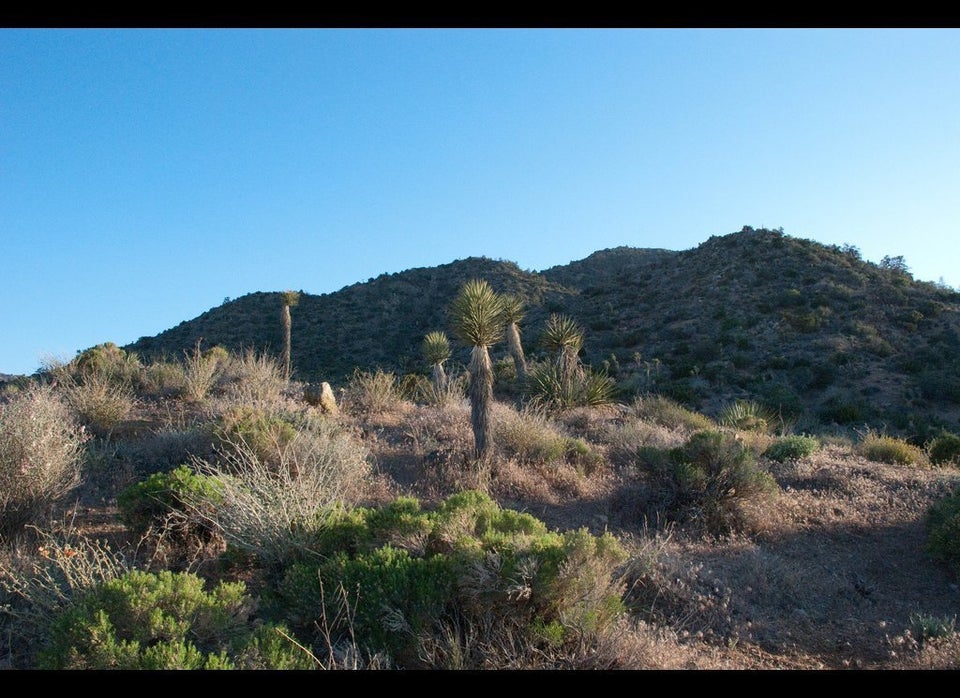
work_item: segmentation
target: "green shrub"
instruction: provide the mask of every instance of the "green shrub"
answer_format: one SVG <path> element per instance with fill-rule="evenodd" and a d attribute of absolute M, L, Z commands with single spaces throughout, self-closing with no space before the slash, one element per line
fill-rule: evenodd
<path fill-rule="evenodd" d="M 297 430 L 290 418 L 261 406 L 239 405 L 228 409 L 221 417 L 220 424 L 214 431 L 220 448 L 230 448 L 236 444 L 242 444 L 250 449 L 262 462 L 277 464 L 283 451 L 297 437 Z"/>
<path fill-rule="evenodd" d="M 778 490 L 773 477 L 755 464 L 753 452 L 731 434 L 714 430 L 695 432 L 683 445 L 670 450 L 666 459 L 656 458 L 649 461 L 652 466 L 654 482 L 662 491 L 668 513 L 679 520 L 701 526 L 710 534 L 723 535 L 742 530 L 747 524 L 745 505 L 773 494 Z"/>
<path fill-rule="evenodd" d="M 117 505 L 121 519 L 126 526 L 135 533 L 143 535 L 152 529 L 162 532 L 170 531 L 183 536 L 204 535 L 207 530 L 205 522 L 222 499 L 217 480 L 211 477 L 195 473 L 187 465 L 182 465 L 169 472 L 152 474 L 145 480 L 131 485 L 120 492 L 117 497 Z M 204 516 L 200 512 L 205 511 L 209 512 Z"/>
<path fill-rule="evenodd" d="M 803 435 L 790 435 L 779 438 L 764 451 L 763 456 L 772 460 L 779 462 L 802 459 L 816 452 L 820 448 L 820 443 L 815 437 Z"/>
<path fill-rule="evenodd" d="M 80 464 L 87 438 L 82 429 L 76 425 L 69 410 L 49 386 L 35 385 L 15 395 L 8 402 L 0 402 L 0 535 L 13 533 L 32 523 L 37 523 L 50 506 L 63 498 L 81 482 Z"/>
<path fill-rule="evenodd" d="M 952 464 L 956 465 L 960 464 L 960 435 L 955 434 L 944 431 L 932 440 L 927 448 L 927 453 L 931 463 L 937 465 Z"/>
<path fill-rule="evenodd" d="M 932 557 L 946 566 L 956 575 L 960 575 L 960 492 L 955 492 L 936 503 L 928 510 L 925 523 L 927 533 L 926 550 Z"/>
<path fill-rule="evenodd" d="M 39 654 L 39 669 L 143 669 L 147 670 L 251 668 L 248 663 L 274 662 L 278 665 L 308 668 L 314 663 L 292 644 L 286 653 L 273 644 L 264 652 L 265 635 L 254 631 L 250 619 L 255 605 L 242 582 L 221 582 L 209 592 L 204 590 L 204 581 L 193 574 L 164 571 L 155 574 L 134 570 L 93 588 L 55 618 L 52 624 L 50 645 Z M 237 659 L 242 657 L 249 666 L 238 665 Z"/>
<path fill-rule="evenodd" d="M 922 465 L 926 463 L 926 456 L 922 449 L 901 439 L 876 432 L 876 431 L 868 429 L 862 436 L 861 440 L 857 447 L 857 451 L 864 457 L 870 460 L 883 463 L 905 465 Z"/>
<path fill-rule="evenodd" d="M 501 509 L 487 494 L 467 490 L 447 498 L 432 512 L 421 511 L 417 501 L 407 497 L 385 508 L 345 510 L 329 518 L 316 539 L 317 562 L 300 561 L 290 566 L 269 605 L 274 617 L 301 632 L 323 626 L 331 629 L 334 642 L 351 634 L 362 647 L 390 653 L 401 667 L 430 668 L 421 650 L 443 627 L 474 625 L 499 634 L 500 639 L 524 637 L 528 643 L 559 644 L 581 642 L 586 634 L 603 632 L 623 610 L 614 572 L 627 555 L 611 535 L 595 537 L 584 530 L 555 534 L 530 514 Z M 350 613 L 344 613 L 344 594 L 349 600 Z M 330 640 L 313 636 L 308 641 Z"/>

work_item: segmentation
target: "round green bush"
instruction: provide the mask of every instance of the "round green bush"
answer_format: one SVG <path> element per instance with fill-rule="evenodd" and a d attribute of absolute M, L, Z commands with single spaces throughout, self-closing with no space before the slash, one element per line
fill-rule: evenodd
<path fill-rule="evenodd" d="M 931 442 L 928 448 L 928 453 L 931 463 L 936 465 L 951 464 L 960 464 L 960 436 L 949 432 L 944 431 Z"/>
<path fill-rule="evenodd" d="M 251 619 L 255 604 L 242 582 L 221 582 L 209 591 L 204 590 L 204 581 L 195 574 L 166 571 L 151 573 L 135 570 L 91 589 L 55 617 L 51 624 L 49 645 L 39 654 L 38 668 L 51 670 L 78 669 L 166 670 L 179 669 L 310 668 L 314 664 L 311 658 L 290 642 L 285 646 L 272 636 L 281 637 L 285 632 L 281 625 L 255 628 Z"/>
<path fill-rule="evenodd" d="M 927 532 L 926 550 L 934 558 L 945 565 L 956 575 L 960 575 L 960 492 L 956 492 L 933 505 L 928 511 L 925 524 Z"/>
<path fill-rule="evenodd" d="M 799 460 L 812 454 L 819 449 L 820 443 L 815 437 L 802 435 L 790 435 L 779 439 L 768 447 L 762 455 L 771 460 L 782 462 L 789 460 Z"/>

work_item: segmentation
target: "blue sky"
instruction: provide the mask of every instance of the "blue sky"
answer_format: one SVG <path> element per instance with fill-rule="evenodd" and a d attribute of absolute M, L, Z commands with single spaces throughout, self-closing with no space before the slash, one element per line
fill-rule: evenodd
<path fill-rule="evenodd" d="M 790 236 L 857 246 L 869 262 L 901 254 L 916 279 L 960 285 L 960 30 L 954 29 L 4 29 L 0 31 L 0 373 L 33 373 L 46 359 L 70 360 L 78 351 L 109 340 L 121 345 L 162 332 L 223 302 L 252 292 L 294 289 L 321 295 L 387 273 L 478 256 L 514 261 L 525 270 L 544 270 L 617 245 L 684 250 L 746 226 L 781 228 Z"/>

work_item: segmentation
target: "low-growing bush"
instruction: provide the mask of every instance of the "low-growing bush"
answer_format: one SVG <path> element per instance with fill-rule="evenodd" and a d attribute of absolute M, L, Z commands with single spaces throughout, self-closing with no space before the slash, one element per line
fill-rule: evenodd
<path fill-rule="evenodd" d="M 935 465 L 942 465 L 949 464 L 960 465 L 960 435 L 944 431 L 932 440 L 927 447 L 927 452 L 930 462 Z"/>
<path fill-rule="evenodd" d="M 315 668 L 314 659 L 290 641 L 283 645 L 271 636 L 285 629 L 269 626 L 256 629 L 251 621 L 255 605 L 243 582 L 221 582 L 209 591 L 204 590 L 204 581 L 194 574 L 165 571 L 154 573 L 133 570 L 120 577 L 109 580 L 85 593 L 53 620 L 50 631 L 50 645 L 39 654 L 38 668 L 54 670 L 71 669 L 106 670 L 236 669 Z"/>
<path fill-rule="evenodd" d="M 960 492 L 955 492 L 936 503 L 928 510 L 925 523 L 927 532 L 926 547 L 927 552 L 935 559 L 942 563 L 956 575 L 960 575 Z"/>
<path fill-rule="evenodd" d="M 36 541 L 31 541 L 30 550 L 22 550 L 8 562 L 0 562 L 0 587 L 5 593 L 4 602 L 0 609 L 4 630 L 11 642 L 8 648 L 10 652 L 9 660 L 11 668 L 36 669 L 36 654 L 48 643 L 50 626 L 58 615 L 84 593 L 108 580 L 117 578 L 130 570 L 130 561 L 127 556 L 113 550 L 104 541 L 93 541 L 84 536 L 56 533 L 37 529 Z"/>
<path fill-rule="evenodd" d="M 858 453 L 869 460 L 888 464 L 909 465 L 923 465 L 927 463 L 926 455 L 922 449 L 902 439 L 884 434 L 868 429 L 862 436 L 857 446 Z"/>
<path fill-rule="evenodd" d="M 209 532 L 206 522 L 221 500 L 218 481 L 214 478 L 193 472 L 187 465 L 181 465 L 171 471 L 151 474 L 146 480 L 134 484 L 121 491 L 117 497 L 117 505 L 121 519 L 130 530 L 139 535 L 145 535 L 150 531 L 169 533 L 181 538 L 206 537 Z"/>
<path fill-rule="evenodd" d="M 215 348 L 211 350 L 217 358 L 217 365 L 221 367 L 222 374 L 218 382 L 223 385 L 222 392 L 229 400 L 238 403 L 256 406 L 268 406 L 278 403 L 288 385 L 284 369 L 277 360 L 264 353 L 248 350 L 237 356 L 231 355 L 226 359 Z"/>
<path fill-rule="evenodd" d="M 87 435 L 75 422 L 68 408 L 50 386 L 35 385 L 15 395 L 10 401 L 0 403 L 0 535 L 9 535 L 32 523 L 37 523 L 47 510 L 81 483 L 81 462 Z"/>
<path fill-rule="evenodd" d="M 748 528 L 746 506 L 775 493 L 778 488 L 772 476 L 756 464 L 753 452 L 731 434 L 715 430 L 705 430 L 694 433 L 682 446 L 671 449 L 665 456 L 653 454 L 647 461 L 655 485 L 660 489 L 667 514 L 677 520 L 703 527 L 709 534 L 724 535 Z"/>
<path fill-rule="evenodd" d="M 318 561 L 301 561 L 289 567 L 270 606 L 277 619 L 304 632 L 323 624 L 316 621 L 320 615 L 334 631 L 333 640 L 352 632 L 359 645 L 389 653 L 400 667 L 449 668 L 431 665 L 421 650 L 443 627 L 483 627 L 502 640 L 523 638 L 526 643 L 542 647 L 579 644 L 606 630 L 623 611 L 616 571 L 627 555 L 610 534 L 594 537 L 585 530 L 555 533 L 531 515 L 501 508 L 487 495 L 476 491 L 465 491 L 447 498 L 432 512 L 422 511 L 417 501 L 407 498 L 381 509 L 342 510 L 318 530 L 315 545 Z M 331 591 L 340 588 L 352 599 L 354 613 L 347 618 L 339 611 L 343 602 Z M 483 657 L 461 654 L 459 668 L 483 668 Z M 340 618 L 341 624 L 330 625 L 330 618 Z"/>
<path fill-rule="evenodd" d="M 804 435 L 790 435 L 779 438 L 763 452 L 763 456 L 778 462 L 801 459 L 813 454 L 820 448 L 820 443 L 816 437 Z"/>
<path fill-rule="evenodd" d="M 220 498 L 210 515 L 210 522 L 228 542 L 256 556 L 269 568 L 309 551 L 315 530 L 323 526 L 327 511 L 349 499 L 351 494 L 361 488 L 371 471 L 366 449 L 352 433 L 338 423 L 324 418 L 303 414 L 292 439 L 278 451 L 276 460 L 266 460 L 249 444 L 242 440 L 226 444 L 218 459 L 205 460 L 195 459 L 192 465 L 199 473 L 216 478 Z M 200 502 L 195 509 L 205 516 L 206 508 Z"/>

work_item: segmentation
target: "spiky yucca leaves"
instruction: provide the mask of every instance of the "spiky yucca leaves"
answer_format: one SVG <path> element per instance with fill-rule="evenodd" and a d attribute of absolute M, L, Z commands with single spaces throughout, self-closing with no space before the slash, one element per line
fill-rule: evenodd
<path fill-rule="evenodd" d="M 526 380 L 527 370 L 526 361 L 520 338 L 519 323 L 524 315 L 523 303 L 519 297 L 511 294 L 502 295 L 504 306 L 504 315 L 506 323 L 506 332 L 509 351 L 514 361 L 518 381 L 522 383 Z"/>
<path fill-rule="evenodd" d="M 281 293 L 281 319 L 283 330 L 284 342 L 282 362 L 284 370 L 285 379 L 289 381 L 291 374 L 291 328 L 292 324 L 290 308 L 298 304 L 300 296 L 299 292 L 288 290 Z"/>
<path fill-rule="evenodd" d="M 544 347 L 549 351 L 557 355 L 557 364 L 564 379 L 569 380 L 573 378 L 580 369 L 578 355 L 583 346 L 584 336 L 584 331 L 574 319 L 566 315 L 554 313 L 548 319 L 541 341 Z"/>
<path fill-rule="evenodd" d="M 450 358 L 452 352 L 447 335 L 441 331 L 433 331 L 425 335 L 422 346 L 424 356 L 432 368 L 432 380 L 435 393 L 442 394 L 447 381 L 443 363 Z"/>
<path fill-rule="evenodd" d="M 469 369 L 470 377 L 469 397 L 471 404 L 471 418 L 475 441 L 475 455 L 480 462 L 486 461 L 491 453 L 492 426 L 490 416 L 490 411 L 493 398 L 493 369 L 488 347 L 499 341 L 503 334 L 506 319 L 502 297 L 495 293 L 489 283 L 483 280 L 474 279 L 465 283 L 454 300 L 451 309 L 452 328 L 457 338 L 473 347 Z"/>

